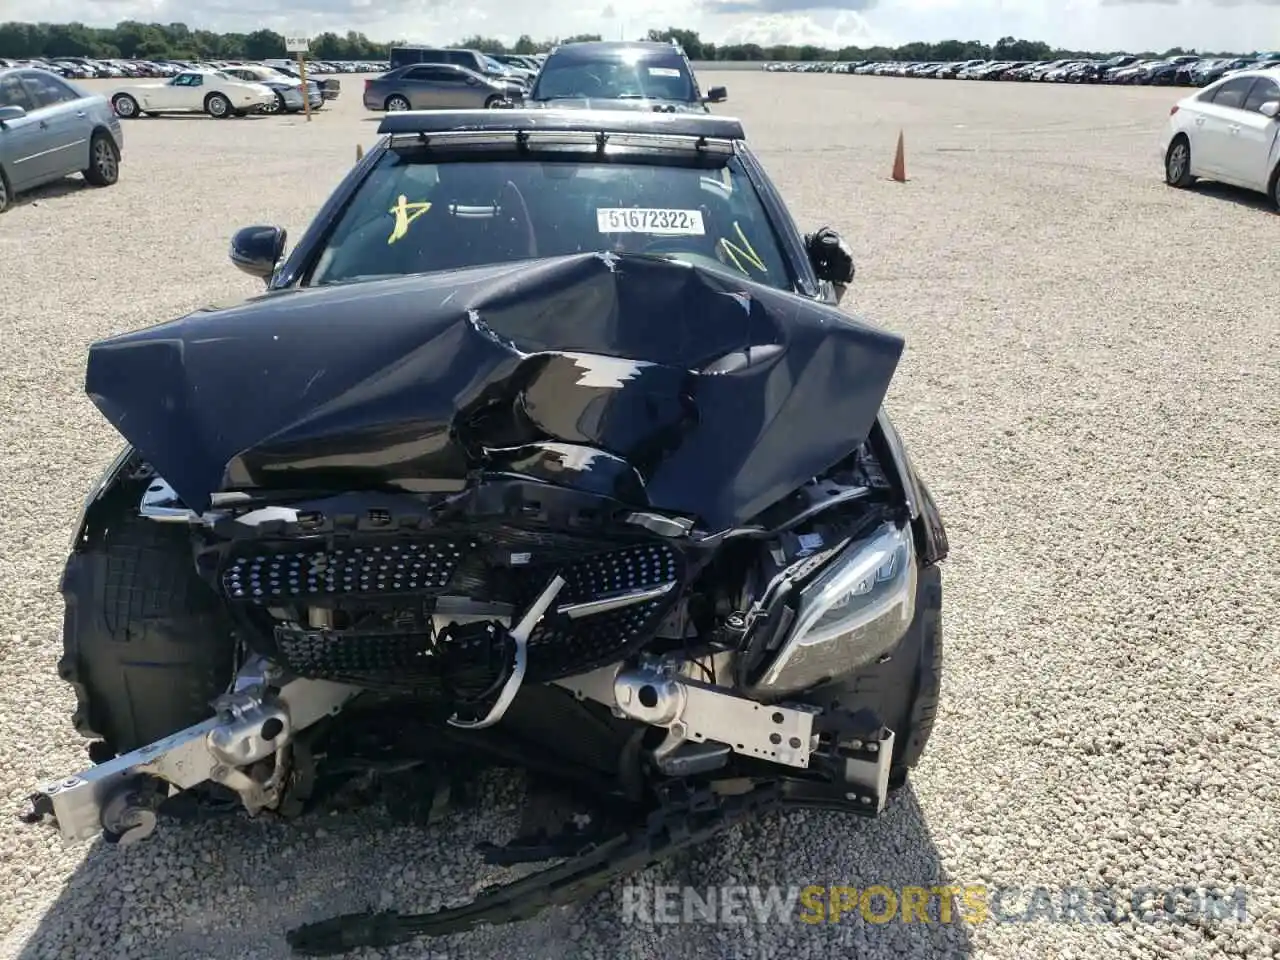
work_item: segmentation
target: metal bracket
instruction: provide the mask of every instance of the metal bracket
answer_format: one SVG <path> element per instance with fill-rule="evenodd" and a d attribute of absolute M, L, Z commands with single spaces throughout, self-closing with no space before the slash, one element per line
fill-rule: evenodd
<path fill-rule="evenodd" d="M 853 788 L 846 795 L 846 799 L 858 801 L 868 806 L 873 806 L 877 814 L 883 811 L 887 802 L 889 790 L 888 786 L 894 751 L 895 733 L 887 728 L 881 728 L 877 740 L 857 741 L 841 744 L 844 761 L 843 781 Z"/>
<path fill-rule="evenodd" d="M 52 813 L 64 838 L 73 841 L 91 838 L 104 830 L 104 815 L 110 813 L 112 820 L 128 819 L 129 812 L 119 809 L 118 795 L 135 787 L 141 779 L 156 778 L 182 791 L 212 779 L 236 789 L 251 814 L 278 800 L 279 788 L 287 762 L 288 741 L 297 732 L 339 711 L 361 688 L 325 681 L 296 679 L 285 684 L 275 696 L 262 698 L 251 692 L 231 694 L 218 704 L 221 713 L 160 740 L 64 779 L 43 785 L 32 798 L 37 810 L 43 808 Z M 276 754 L 275 771 L 264 784 L 239 769 Z M 155 826 L 153 817 L 140 837 L 145 835 Z"/>
<path fill-rule="evenodd" d="M 665 665 L 649 665 L 620 669 L 613 667 L 557 682 L 578 697 L 592 699 L 614 709 L 615 714 L 669 730 L 669 736 L 658 749 L 664 758 L 670 756 L 681 744 L 707 742 L 724 744 L 736 753 L 787 766 L 807 768 L 815 745 L 814 720 L 821 709 L 805 705 L 767 705 L 682 676 Z"/>

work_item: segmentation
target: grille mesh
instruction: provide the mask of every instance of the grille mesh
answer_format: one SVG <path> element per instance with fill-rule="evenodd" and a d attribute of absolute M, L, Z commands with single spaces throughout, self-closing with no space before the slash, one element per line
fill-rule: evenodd
<path fill-rule="evenodd" d="M 354 595 L 372 598 L 417 593 L 437 593 L 447 585 L 462 558 L 464 544 L 450 540 L 433 539 L 420 541 L 326 550 L 269 552 L 233 559 L 222 575 L 223 590 L 228 597 L 265 603 L 274 600 L 305 600 L 328 596 Z M 464 545 L 474 549 L 475 543 Z"/>
<path fill-rule="evenodd" d="M 680 583 L 684 575 L 683 556 L 666 543 L 648 541 L 604 550 L 581 543 L 575 559 L 554 563 L 540 562 L 548 553 L 534 550 L 528 563 L 494 569 L 489 560 L 497 551 L 489 538 L 421 538 L 323 551 L 286 543 L 230 558 L 220 577 L 227 598 L 255 606 L 336 604 L 350 612 L 365 603 L 384 610 L 400 608 L 395 598 L 404 597 L 406 608 L 430 611 L 430 596 L 466 593 L 477 599 L 513 602 L 518 615 L 558 573 L 565 581 L 555 608 L 604 600 L 624 593 Z M 281 626 L 274 629 L 274 654 L 298 675 L 384 687 L 420 687 L 437 682 L 439 665 L 429 621 L 400 625 L 360 619 L 357 629 L 317 629 Z M 575 618 L 554 611 L 545 616 L 530 637 L 527 679 L 532 682 L 546 682 L 615 662 L 642 647 L 681 596 L 678 587 L 655 599 Z M 563 537 L 551 553 L 557 560 L 572 556 L 572 540 Z"/>

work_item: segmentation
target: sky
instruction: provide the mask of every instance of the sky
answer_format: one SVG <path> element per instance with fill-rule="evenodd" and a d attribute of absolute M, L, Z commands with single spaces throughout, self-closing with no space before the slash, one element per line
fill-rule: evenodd
<path fill-rule="evenodd" d="M 1204 49 L 1280 49 L 1280 0 L 538 0 L 524 4 L 521 0 L 255 0 L 42 0 L 38 19 L 108 25 L 126 19 L 171 23 L 224 31 L 251 31 L 265 26 L 287 34 L 358 30 L 375 39 L 452 43 L 475 33 L 512 40 L 524 33 L 539 38 L 598 32 L 607 38 L 638 38 L 651 28 L 679 27 L 697 30 L 705 41 L 814 44 L 833 48 L 954 39 L 993 42 L 1008 35 L 1070 49 L 1165 49 L 1176 46 Z M 0 0 L 0 20 L 34 20 L 31 0 Z"/>

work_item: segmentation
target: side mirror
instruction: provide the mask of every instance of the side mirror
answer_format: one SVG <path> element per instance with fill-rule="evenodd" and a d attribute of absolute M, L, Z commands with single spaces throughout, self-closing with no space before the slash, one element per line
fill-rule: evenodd
<path fill-rule="evenodd" d="M 241 271 L 264 280 L 269 280 L 283 256 L 287 233 L 282 227 L 259 225 L 242 228 L 235 233 L 231 241 L 229 255 L 232 262 Z"/>
<path fill-rule="evenodd" d="M 1268 101 L 1259 106 L 1259 112 L 1270 118 L 1275 119 L 1280 112 L 1280 101 Z"/>
<path fill-rule="evenodd" d="M 710 88 L 705 98 L 705 102 L 715 103 L 724 102 L 727 98 L 727 89 L 722 86 Z"/>
<path fill-rule="evenodd" d="M 15 106 L 0 106 L 0 125 L 16 120 L 20 119 L 26 116 L 26 112 L 23 107 L 14 105 Z"/>
<path fill-rule="evenodd" d="M 825 227 L 805 237 L 805 249 L 818 280 L 832 283 L 838 288 L 846 286 L 853 281 L 856 271 L 851 250 L 838 232 L 829 227 Z"/>

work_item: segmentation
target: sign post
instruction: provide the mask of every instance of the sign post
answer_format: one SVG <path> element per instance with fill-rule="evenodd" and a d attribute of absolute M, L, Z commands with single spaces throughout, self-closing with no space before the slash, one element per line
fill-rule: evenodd
<path fill-rule="evenodd" d="M 309 51 L 309 37 L 285 37 L 286 52 L 297 54 L 298 70 L 301 82 L 301 91 L 304 103 L 304 109 L 307 122 L 311 122 L 311 110 L 306 68 L 305 54 Z"/>

